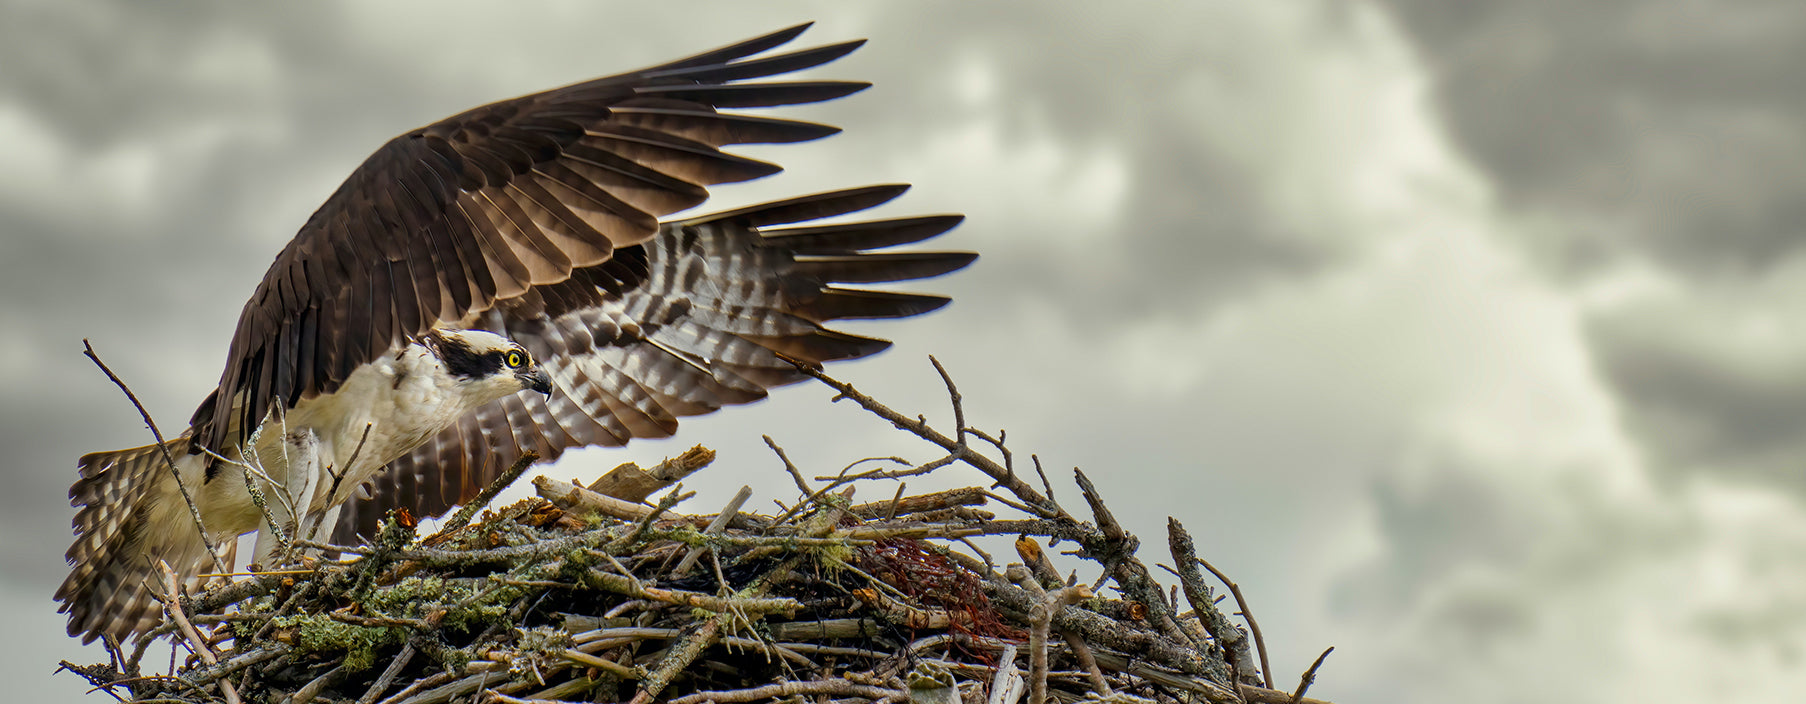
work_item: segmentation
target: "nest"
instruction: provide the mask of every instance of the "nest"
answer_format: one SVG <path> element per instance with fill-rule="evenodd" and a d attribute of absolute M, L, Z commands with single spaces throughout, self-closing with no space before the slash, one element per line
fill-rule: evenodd
<path fill-rule="evenodd" d="M 525 457 L 479 499 L 425 538 L 406 512 L 390 516 L 372 545 L 338 546 L 291 540 L 304 556 L 288 566 L 166 601 L 166 623 L 127 646 L 108 640 L 109 663 L 65 666 L 121 700 L 173 702 L 341 702 L 427 704 L 447 702 L 902 702 L 941 704 L 1104 700 L 1178 702 L 1318 702 L 1303 696 L 1316 664 L 1293 693 L 1274 689 L 1258 632 L 1237 588 L 1195 555 L 1184 526 L 1170 519 L 1168 541 L 1178 586 L 1164 589 L 1136 555 L 1138 540 L 1122 528 L 1082 471 L 1074 474 L 1091 520 L 1081 520 L 1059 504 L 1044 473 L 1037 487 L 1019 477 L 1003 438 L 966 426 L 957 390 L 942 371 L 953 405 L 956 431 L 950 435 L 892 410 L 842 382 L 805 370 L 866 410 L 940 448 L 940 458 L 921 464 L 900 463 L 809 480 L 767 439 L 799 487 L 801 499 L 766 516 L 743 509 L 750 488 L 710 515 L 683 514 L 681 483 L 653 504 L 646 499 L 709 464 L 714 453 L 698 447 L 649 470 L 625 464 L 587 487 L 539 478 L 538 497 L 473 516 L 536 458 Z M 906 497 L 895 481 L 953 466 L 979 470 L 990 485 Z M 168 674 L 142 675 L 141 661 L 149 643 L 166 636 L 188 655 Z M 1091 583 L 1057 572 L 1042 543 L 1076 545 L 1071 554 L 1095 563 Z M 1224 616 L 1202 567 L 1233 592 L 1253 635 Z M 974 541 L 982 536 L 1014 536 L 1017 562 L 1001 567 Z M 855 489 L 881 487 L 888 499 L 855 504 Z"/>

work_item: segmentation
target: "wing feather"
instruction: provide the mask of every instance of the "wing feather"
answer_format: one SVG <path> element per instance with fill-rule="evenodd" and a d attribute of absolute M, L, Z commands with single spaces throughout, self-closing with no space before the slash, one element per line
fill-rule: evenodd
<path fill-rule="evenodd" d="M 658 218 L 704 201 L 707 186 L 773 174 L 777 165 L 723 153 L 723 145 L 765 141 L 799 141 L 832 134 L 834 128 L 773 118 L 720 115 L 721 108 L 782 106 L 824 100 L 858 91 L 866 84 L 834 81 L 774 82 L 759 80 L 817 66 L 856 50 L 856 41 L 771 56 L 755 56 L 789 42 L 808 27 L 800 25 L 683 59 L 486 105 L 401 135 L 373 153 L 320 208 L 276 259 L 241 314 L 217 391 L 195 415 L 195 446 L 219 449 L 241 442 L 280 398 L 286 405 L 337 389 L 352 370 L 437 325 L 457 322 L 540 286 L 560 283 L 581 269 L 604 265 L 616 250 L 645 242 L 658 233 Z"/>
<path fill-rule="evenodd" d="M 932 216 L 763 230 L 764 225 L 796 223 L 860 211 L 899 196 L 906 187 L 893 185 L 817 194 L 663 224 L 656 238 L 620 248 L 605 264 L 579 268 L 565 281 L 535 286 L 509 306 L 493 308 L 474 318 L 475 325 L 509 336 L 528 348 L 554 381 L 552 394 L 520 393 L 476 411 L 391 466 L 371 483 L 371 499 L 345 509 L 334 540 L 344 542 L 372 532 L 383 513 L 401 505 L 422 516 L 440 515 L 455 505 L 451 492 L 410 491 L 401 477 L 437 473 L 443 486 L 483 487 L 528 448 L 551 460 L 574 446 L 619 446 L 636 437 L 664 437 L 675 431 L 677 419 L 763 398 L 769 388 L 802 379 L 795 366 L 871 355 L 890 345 L 887 341 L 830 330 L 822 324 L 841 318 L 908 316 L 940 308 L 946 297 L 842 288 L 833 283 L 906 281 L 941 274 L 973 261 L 969 253 L 900 253 L 869 250 L 916 242 L 942 233 L 959 222 L 958 216 Z"/>

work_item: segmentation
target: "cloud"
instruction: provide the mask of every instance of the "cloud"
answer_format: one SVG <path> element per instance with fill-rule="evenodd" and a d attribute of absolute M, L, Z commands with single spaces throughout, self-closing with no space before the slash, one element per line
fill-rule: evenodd
<path fill-rule="evenodd" d="M 1583 3 L 1506 2 L 1475 5 L 1416 0 L 1383 0 L 1430 64 L 1437 80 L 1437 98 L 1456 143 L 1496 179 L 1510 204 L 1585 218 L 1590 226 L 1563 233 L 1550 245 L 1564 266 L 1585 268 L 1628 252 L 1652 254 L 1669 266 L 1701 274 L 1736 276 L 1795 254 L 1806 195 L 1806 91 L 1799 90 L 1793 67 L 1806 60 L 1806 22 L 1796 4 L 1773 0 L 1745 0 L 1714 4 L 1612 1 Z"/>
<path fill-rule="evenodd" d="M 75 351 L 88 335 L 166 425 L 180 422 L 212 381 L 238 306 L 278 247 L 366 153 L 400 130 L 490 100 L 660 60 L 815 17 L 806 45 L 870 35 L 868 48 L 810 75 L 875 81 L 870 92 L 785 113 L 849 128 L 827 141 L 744 150 L 786 164 L 785 175 L 724 190 L 710 208 L 868 182 L 912 181 L 917 189 L 883 214 L 967 212 L 969 222 L 937 244 L 984 253 L 972 270 L 914 287 L 954 294 L 955 305 L 925 319 L 856 326 L 900 343 L 883 358 L 833 370 L 894 406 L 946 421 L 944 392 L 921 356 L 935 352 L 960 383 L 973 424 L 1008 428 L 1019 458 L 1037 451 L 1058 480 L 1075 464 L 1092 473 L 1142 536 L 1157 542 L 1160 515 L 1180 516 L 1208 555 L 1250 589 L 1283 680 L 1330 643 L 1339 646 L 1313 691 L 1336 701 L 1556 700 L 1665 701 L 1778 694 L 1795 684 L 1803 619 L 1794 561 L 1806 532 L 1786 459 L 1800 455 L 1783 422 L 1799 405 L 1798 279 L 1784 228 L 1799 194 L 1796 93 L 1780 89 L 1796 21 L 1752 1 L 1685 22 L 1646 6 L 1386 3 L 1297 2 L 1132 4 L 1033 10 L 978 4 L 701 6 L 447 3 L 175 8 L 14 2 L 35 21 L 1 26 L 0 113 L 0 156 L 26 167 L 0 175 L 0 295 L 30 304 L 0 312 L 0 440 L 25 468 L 0 498 L 0 596 L 49 641 L 61 621 L 45 617 L 67 535 L 62 497 L 79 451 L 144 443 L 135 415 Z M 677 439 L 573 456 L 547 472 L 572 477 L 701 441 L 723 452 L 701 503 L 717 502 L 743 481 L 781 498 L 788 482 L 757 435 L 770 432 L 811 475 L 878 452 L 931 460 L 933 453 L 805 384 L 752 407 L 687 421 Z M 61 677 L 40 698 L 74 693 Z"/>
<path fill-rule="evenodd" d="M 1790 68 L 1806 58 L 1806 15 L 1796 4 L 1755 0 L 1705 5 L 1686 3 L 1497 3 L 1472 7 L 1404 0 L 1388 3 L 1436 75 L 1436 103 L 1452 138 L 1496 184 L 1513 217 L 1523 223 L 1522 246 L 1577 290 L 1608 288 L 1633 278 L 1658 285 L 1629 287 L 1590 311 L 1586 329 L 1602 373 L 1622 398 L 1627 426 L 1649 450 L 1655 469 L 1666 475 L 1715 474 L 1806 494 L 1791 461 L 1806 450 L 1790 422 L 1806 404 L 1797 354 L 1806 344 L 1796 320 L 1803 274 L 1799 236 L 1806 218 L 1806 98 Z"/>
<path fill-rule="evenodd" d="M 1806 343 L 1793 324 L 1806 300 L 1806 280 L 1798 263 L 1791 262 L 1737 284 L 1655 285 L 1625 301 L 1599 305 L 1589 326 L 1603 370 L 1624 395 L 1629 426 L 1662 459 L 1661 468 L 1674 475 L 1706 473 L 1806 494 L 1797 466 L 1803 447 L 1796 421 L 1806 409 L 1806 366 L 1802 361 Z"/>

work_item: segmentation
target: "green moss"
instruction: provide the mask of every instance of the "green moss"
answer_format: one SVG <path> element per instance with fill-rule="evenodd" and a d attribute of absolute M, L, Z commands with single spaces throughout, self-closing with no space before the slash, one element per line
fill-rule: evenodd
<path fill-rule="evenodd" d="M 378 648 L 400 644 L 407 636 L 407 630 L 396 627 L 368 627 L 336 621 L 323 614 L 279 617 L 274 621 L 279 628 L 295 628 L 294 645 L 301 654 L 345 652 L 343 663 L 347 671 L 356 672 L 369 669 L 374 663 Z"/>
<path fill-rule="evenodd" d="M 844 542 L 840 542 L 831 545 L 821 546 L 812 546 L 813 551 L 819 563 L 833 571 L 842 565 L 850 563 L 855 558 L 854 547 Z"/>
<path fill-rule="evenodd" d="M 372 590 L 365 603 L 366 612 L 397 618 L 425 618 L 434 612 L 443 610 L 441 626 L 465 633 L 504 619 L 513 603 L 526 594 L 522 588 L 506 586 L 484 594 L 485 584 L 481 582 L 449 581 L 436 577 L 409 577 L 393 585 Z"/>

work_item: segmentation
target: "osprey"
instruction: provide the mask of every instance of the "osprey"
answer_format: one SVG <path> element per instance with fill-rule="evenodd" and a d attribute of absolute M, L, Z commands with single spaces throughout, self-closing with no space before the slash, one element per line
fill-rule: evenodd
<path fill-rule="evenodd" d="M 810 222 L 867 209 L 899 196 L 907 185 L 875 186 L 817 194 L 661 224 L 659 217 L 703 203 L 707 186 L 767 176 L 781 167 L 719 151 L 728 144 L 800 142 L 836 133 L 832 126 L 718 110 L 783 106 L 840 98 L 870 85 L 843 81 L 755 82 L 832 61 L 858 48 L 863 40 L 757 57 L 803 33 L 806 24 L 673 62 L 486 105 L 396 137 L 371 155 L 312 216 L 277 257 L 241 313 L 219 384 L 195 412 L 186 431 L 163 445 L 84 455 L 71 495 L 76 539 L 66 554 L 73 570 L 57 592 L 71 635 L 122 637 L 154 625 L 156 604 L 146 581 L 161 559 L 190 579 L 213 560 L 180 492 L 191 493 L 209 538 L 225 543 L 265 525 L 246 485 L 258 485 L 274 518 L 290 526 L 327 525 L 339 542 L 370 534 L 381 516 L 398 506 L 431 517 L 471 498 L 526 449 L 550 459 L 571 448 L 671 435 L 679 418 L 762 398 L 769 388 L 801 379 L 795 365 L 867 356 L 890 343 L 824 328 L 832 319 L 908 317 L 944 306 L 946 297 L 836 286 L 926 278 L 959 269 L 976 258 L 968 252 L 870 252 L 923 240 L 958 225 L 957 214 L 829 224 Z M 275 544 L 259 532 L 258 559 Z"/>

